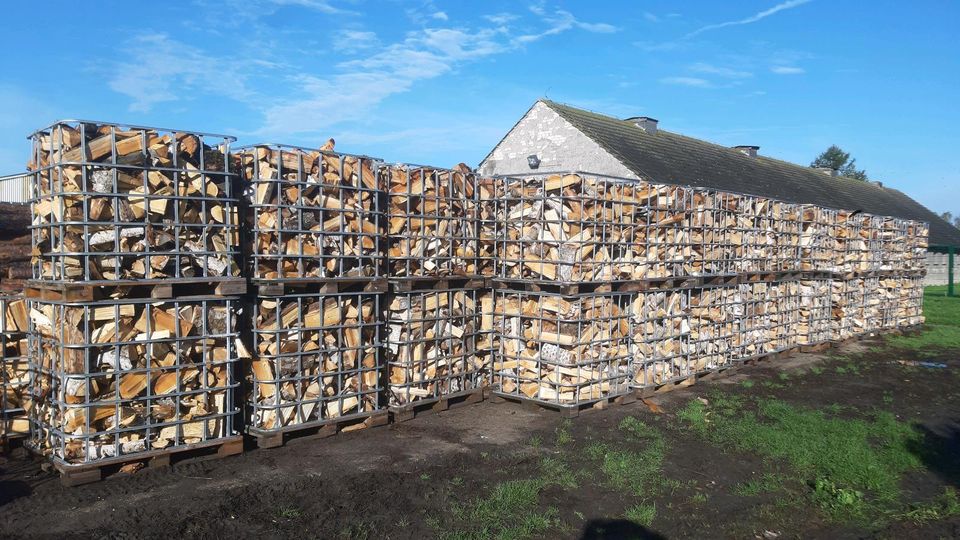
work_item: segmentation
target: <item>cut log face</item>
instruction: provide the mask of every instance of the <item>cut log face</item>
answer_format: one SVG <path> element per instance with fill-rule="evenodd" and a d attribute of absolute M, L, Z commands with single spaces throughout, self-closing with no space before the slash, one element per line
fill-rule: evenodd
<path fill-rule="evenodd" d="M 459 289 L 395 292 L 389 299 L 386 314 L 386 334 L 385 343 L 389 382 L 389 406 L 401 406 L 422 400 L 432 400 L 449 395 L 476 389 L 486 385 L 489 372 L 490 350 L 490 328 L 484 328 L 483 306 L 491 307 L 492 298 L 488 291 Z"/>
<path fill-rule="evenodd" d="M 743 358 L 744 335 L 742 331 L 744 315 L 743 293 L 738 285 L 717 287 L 692 289 L 690 301 L 690 348 L 691 360 L 688 365 L 691 373 L 703 372 L 730 365 L 733 361 Z"/>
<path fill-rule="evenodd" d="M 264 431 L 273 431 L 292 426 L 359 416 L 382 409 L 380 401 L 381 346 L 380 293 L 340 292 L 336 293 L 306 293 L 274 297 L 261 297 L 256 301 L 254 317 L 254 343 L 255 357 L 246 373 L 251 386 L 247 401 L 250 408 L 251 428 Z"/>
<path fill-rule="evenodd" d="M 29 435 L 29 420 L 26 412 L 31 403 L 29 389 L 30 378 L 29 359 L 27 352 L 27 333 L 26 304 L 22 297 L 0 297 L 0 307 L 5 324 L 0 333 L 0 384 L 0 446 L 4 445 L 7 439 Z"/>
<path fill-rule="evenodd" d="M 592 293 L 568 296 L 553 293 L 494 290 L 495 357 L 492 370 L 492 386 L 494 391 L 563 406 L 577 406 L 628 392 L 631 374 L 630 311 L 631 293 Z"/>
<path fill-rule="evenodd" d="M 381 182 L 387 192 L 387 231 L 389 276 L 397 278 L 459 276 L 464 277 L 479 276 L 479 231 L 480 225 L 478 204 L 477 176 L 464 165 L 452 170 L 406 165 L 396 165 L 383 168 Z"/>
<path fill-rule="evenodd" d="M 832 311 L 831 334 L 833 340 L 842 340 L 875 332 L 901 327 L 912 327 L 923 323 L 925 319 L 922 312 L 923 292 L 923 276 L 882 277 L 870 277 L 841 280 L 832 280 Z"/>
<path fill-rule="evenodd" d="M 129 299 L 82 304 L 35 301 L 30 315 L 34 330 L 30 337 L 30 355 L 38 364 L 39 374 L 31 384 L 31 395 L 36 396 L 34 445 L 55 459 L 71 463 L 81 463 L 216 440 L 236 434 L 234 392 L 238 382 L 235 363 L 246 352 L 239 343 L 236 319 L 240 307 L 235 299 L 198 297 L 165 301 L 133 300 Z"/>
<path fill-rule="evenodd" d="M 329 144 L 322 151 L 275 145 L 261 145 L 242 149 L 237 155 L 253 213 L 253 236 L 251 254 L 255 279 L 270 280 L 308 278 L 382 278 L 384 255 L 383 236 L 384 220 L 381 197 L 376 175 L 381 163 L 373 158 L 333 153 Z"/>
<path fill-rule="evenodd" d="M 690 346 L 690 289 L 681 289 L 638 293 L 631 303 L 630 311 L 631 333 L 634 355 L 634 385 L 641 386 L 655 385 L 682 378 L 690 374 L 689 360 Z"/>
<path fill-rule="evenodd" d="M 236 259 L 239 252 L 237 203 L 234 191 L 235 173 L 226 158 L 230 137 L 109 125 L 61 123 L 33 135 L 33 158 L 30 164 L 36 198 L 32 201 L 34 258 L 33 277 L 42 280 L 83 282 L 182 278 L 219 278 L 240 276 Z"/>

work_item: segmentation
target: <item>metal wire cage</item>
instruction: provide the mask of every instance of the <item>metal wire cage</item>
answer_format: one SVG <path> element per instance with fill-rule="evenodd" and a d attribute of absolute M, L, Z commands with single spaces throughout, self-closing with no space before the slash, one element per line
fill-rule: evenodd
<path fill-rule="evenodd" d="M 495 358 L 492 374 L 492 388 L 495 393 L 543 403 L 556 407 L 574 407 L 625 394 L 629 391 L 632 368 L 632 353 L 630 343 L 630 305 L 633 294 L 616 292 L 586 293 L 570 296 L 545 292 L 525 292 L 494 289 Z"/>
<path fill-rule="evenodd" d="M 33 278 L 45 281 L 100 283 L 189 278 L 211 280 L 239 275 L 235 174 L 227 157 L 233 137 L 175 130 L 84 121 L 64 120 L 34 133 L 31 168 L 33 175 L 31 206 L 33 214 L 32 241 L 39 253 L 33 260 Z"/>
<path fill-rule="evenodd" d="M 510 281 L 555 283 L 555 284 L 636 280 L 683 275 L 703 267 L 703 258 L 694 255 L 694 244 L 702 249 L 704 234 L 693 240 L 687 223 L 695 207 L 694 191 L 684 187 L 655 185 L 640 181 L 582 173 L 564 173 L 544 177 L 504 178 L 498 183 L 497 210 L 497 277 Z M 700 212 L 701 221 L 713 228 L 713 222 Z"/>
<path fill-rule="evenodd" d="M 799 281 L 800 305 L 797 338 L 798 345 L 814 345 L 829 341 L 832 337 L 831 325 L 832 315 L 832 305 L 831 301 L 832 287 L 830 279 L 810 279 Z"/>
<path fill-rule="evenodd" d="M 236 434 L 235 390 L 238 385 L 235 365 L 240 354 L 236 316 L 240 309 L 237 299 L 194 297 L 171 300 L 127 299 L 82 303 L 35 301 L 31 311 L 30 358 L 36 374 L 30 386 L 34 405 L 31 447 L 61 463 L 74 464 L 129 457 L 148 452 L 214 444 Z"/>
<path fill-rule="evenodd" d="M 489 374 L 490 351 L 487 346 L 489 329 L 482 328 L 484 313 L 492 312 L 492 297 L 488 290 L 453 288 L 441 291 L 427 290 L 393 293 L 387 306 L 385 347 L 387 358 L 390 406 L 403 406 L 420 401 L 427 402 L 445 396 L 477 389 L 486 386 Z"/>
<path fill-rule="evenodd" d="M 924 282 L 923 276 L 912 276 L 910 277 L 901 277 L 900 282 L 897 288 L 899 292 L 899 299 L 897 303 L 897 325 L 901 327 L 913 327 L 925 323 L 925 318 L 923 314 Z"/>
<path fill-rule="evenodd" d="M 378 185 L 377 172 L 383 162 L 376 158 L 274 144 L 261 144 L 238 149 L 235 153 L 252 213 L 252 235 L 251 248 L 252 278 L 259 282 L 312 279 L 350 279 L 383 277 L 385 256 L 382 236 L 384 228 L 382 193 Z"/>
<path fill-rule="evenodd" d="M 801 205 L 799 211 L 801 231 L 799 242 L 799 248 L 800 270 L 807 272 L 835 272 L 837 257 L 836 244 L 834 235 L 832 234 L 835 227 L 837 211 L 830 209 L 813 205 Z"/>
<path fill-rule="evenodd" d="M 688 372 L 683 375 L 708 371 L 729 365 L 744 357 L 743 348 L 743 324 L 744 308 L 742 296 L 739 286 L 700 287 L 691 289 L 690 304 L 690 359 L 688 363 Z"/>
<path fill-rule="evenodd" d="M 789 280 L 764 284 L 756 283 L 752 295 L 752 301 L 762 303 L 769 316 L 768 338 L 764 352 L 770 353 L 782 351 L 795 347 L 798 343 L 797 333 L 800 320 L 800 285 L 798 281 Z"/>
<path fill-rule="evenodd" d="M 332 421 L 363 417 L 383 409 L 380 397 L 382 391 L 381 328 L 381 294 L 364 292 L 316 292 L 257 298 L 253 314 L 254 359 L 246 375 L 250 383 L 247 401 L 248 415 L 248 431 L 255 434 L 287 430 L 292 427 L 307 427 Z"/>
<path fill-rule="evenodd" d="M 689 373 L 690 331 L 690 289 L 673 289 L 638 293 L 631 303 L 630 312 L 630 326 L 634 359 L 633 364 L 634 376 L 631 387 L 643 387 L 657 385 L 682 378 Z"/>
<path fill-rule="evenodd" d="M 9 439 L 24 437 L 29 434 L 29 423 L 26 411 L 29 407 L 29 386 L 31 373 L 28 365 L 27 334 L 29 324 L 25 300 L 20 295 L 0 296 L 0 408 L 0 446 L 4 446 Z"/>
<path fill-rule="evenodd" d="M 480 213 L 477 175 L 464 167 L 455 170 L 405 164 L 398 164 L 381 167 L 381 184 L 387 192 L 387 205 L 388 273 L 391 278 L 449 277 L 477 277 L 481 276 L 480 259 Z M 489 265 L 489 256 L 485 260 Z"/>

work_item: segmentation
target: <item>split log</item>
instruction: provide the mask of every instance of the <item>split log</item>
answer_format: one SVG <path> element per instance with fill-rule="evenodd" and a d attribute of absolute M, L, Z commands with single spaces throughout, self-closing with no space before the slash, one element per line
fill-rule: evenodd
<path fill-rule="evenodd" d="M 631 333 L 634 355 L 634 385 L 642 387 L 659 384 L 689 376 L 690 300 L 690 290 L 667 290 L 652 292 L 638 293 L 632 303 L 630 311 Z"/>
<path fill-rule="evenodd" d="M 38 199 L 31 205 L 34 219 L 34 277 L 41 280 L 106 281 L 197 277 L 218 278 L 239 276 L 238 256 L 238 220 L 233 171 L 227 168 L 225 158 L 230 138 L 220 137 L 215 146 L 206 142 L 217 136 L 108 125 L 62 123 L 33 135 L 34 159 L 29 165 Z"/>
<path fill-rule="evenodd" d="M 376 173 L 381 164 L 372 158 L 333 153 L 333 139 L 319 151 L 292 147 L 263 145 L 242 149 L 237 155 L 252 207 L 254 279 L 269 279 L 382 277 L 384 253 L 381 238 L 384 225 Z"/>
<path fill-rule="evenodd" d="M 33 413 L 39 426 L 33 442 L 52 458 L 72 463 L 92 462 L 99 459 L 211 441 L 235 435 L 233 390 L 237 384 L 234 362 L 248 354 L 237 339 L 237 301 L 228 299 L 184 299 L 152 303 L 148 300 L 127 300 L 82 304 L 36 301 L 30 315 L 36 332 L 31 339 L 31 354 L 45 375 L 36 377 L 31 391 L 38 399 Z"/>
<path fill-rule="evenodd" d="M 831 279 L 813 279 L 799 281 L 800 308 L 797 326 L 798 345 L 813 345 L 829 341 L 832 337 L 831 325 L 832 315 L 831 295 L 832 291 Z"/>
<path fill-rule="evenodd" d="M 492 369 L 492 384 L 494 391 L 565 406 L 577 406 L 627 392 L 631 373 L 630 321 L 629 310 L 631 295 L 627 293 L 596 293 L 568 296 L 551 293 L 494 290 L 495 357 Z"/>
<path fill-rule="evenodd" d="M 273 298 L 262 297 L 257 300 L 254 321 L 254 348 L 256 356 L 246 373 L 250 384 L 250 394 L 247 399 L 251 412 L 251 428 L 267 431 L 325 420 L 347 418 L 381 409 L 379 398 L 379 378 L 382 371 L 380 356 L 380 295 L 376 293 L 306 293 Z"/>
<path fill-rule="evenodd" d="M 453 170 L 405 165 L 390 166 L 383 169 L 382 184 L 387 191 L 387 218 L 388 264 L 390 277 L 402 278 L 414 277 L 475 276 L 480 275 L 478 264 L 479 240 L 479 221 L 477 176 L 462 164 Z"/>
<path fill-rule="evenodd" d="M 392 295 L 386 313 L 386 349 L 389 383 L 389 406 L 401 406 L 422 400 L 439 398 L 447 395 L 479 388 L 485 385 L 489 371 L 490 352 L 488 346 L 489 333 L 492 329 L 492 322 L 484 314 L 484 306 L 491 310 L 491 297 L 488 292 L 472 289 L 451 289 L 440 291 L 397 292 Z"/>
<path fill-rule="evenodd" d="M 743 294 L 739 286 L 726 286 L 722 287 L 692 289 L 690 300 L 690 350 L 691 360 L 688 365 L 691 373 L 703 372 L 726 366 L 744 357 L 742 348 L 744 337 L 742 330 L 744 314 Z"/>

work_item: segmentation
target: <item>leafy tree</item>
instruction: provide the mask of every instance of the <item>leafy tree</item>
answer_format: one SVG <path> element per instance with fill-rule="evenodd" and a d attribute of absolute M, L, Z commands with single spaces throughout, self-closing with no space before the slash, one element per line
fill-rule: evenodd
<path fill-rule="evenodd" d="M 941 214 L 940 217 L 945 221 L 952 224 L 956 228 L 960 229 L 960 216 L 954 217 L 952 213 L 948 211 Z"/>
<path fill-rule="evenodd" d="M 812 167 L 823 167 L 837 170 L 840 176 L 864 181 L 869 180 L 866 171 L 856 168 L 856 160 L 851 158 L 850 154 L 844 151 L 839 147 L 835 145 L 831 145 L 828 149 L 819 155 L 810 165 Z"/>

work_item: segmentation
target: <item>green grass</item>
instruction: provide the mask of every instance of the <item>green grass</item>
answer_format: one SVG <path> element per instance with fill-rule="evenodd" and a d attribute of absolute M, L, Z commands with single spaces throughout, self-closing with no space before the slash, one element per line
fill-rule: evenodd
<path fill-rule="evenodd" d="M 779 400 L 762 398 L 756 399 L 756 410 L 745 410 L 743 399 L 714 393 L 707 404 L 693 399 L 679 413 L 680 421 L 693 431 L 722 446 L 787 461 L 811 488 L 813 500 L 834 517 L 840 518 L 862 516 L 865 511 L 894 507 L 900 496 L 899 482 L 903 473 L 920 466 L 920 459 L 910 450 L 923 443 L 920 434 L 907 423 L 899 422 L 891 413 L 877 412 L 866 418 L 835 418 L 821 411 L 798 408 Z M 747 494 L 761 490 L 764 485 L 747 483 L 742 488 Z"/>
<path fill-rule="evenodd" d="M 735 493 L 742 496 L 756 496 L 765 493 L 770 493 L 778 491 L 782 487 L 783 479 L 776 475 L 771 473 L 765 473 L 759 478 L 742 483 L 737 485 L 734 490 Z"/>
<path fill-rule="evenodd" d="M 942 495 L 930 502 L 912 505 L 910 509 L 896 516 L 897 519 L 912 521 L 919 524 L 940 520 L 960 515 L 960 501 L 954 488 L 946 487 Z"/>
<path fill-rule="evenodd" d="M 656 515 L 656 504 L 639 504 L 632 507 L 625 512 L 624 517 L 635 523 L 648 527 L 651 525 Z"/>
<path fill-rule="evenodd" d="M 300 509 L 293 507 L 281 507 L 278 512 L 278 517 L 286 519 L 295 519 L 301 517 L 302 513 Z"/>
<path fill-rule="evenodd" d="M 556 509 L 543 511 L 539 507 L 539 493 L 548 485 L 541 477 L 533 479 L 513 480 L 500 483 L 491 490 L 490 494 L 464 506 L 455 506 L 451 507 L 453 520 L 449 531 L 441 532 L 439 537 L 459 540 L 495 538 L 500 539 L 517 539 L 526 538 L 545 531 L 555 526 L 558 522 Z"/>
<path fill-rule="evenodd" d="M 925 288 L 923 313 L 926 319 L 925 329 L 921 334 L 914 336 L 892 336 L 887 338 L 887 343 L 902 348 L 917 350 L 931 350 L 951 348 L 960 348 L 960 297 L 946 297 L 946 286 L 933 286 Z"/>

